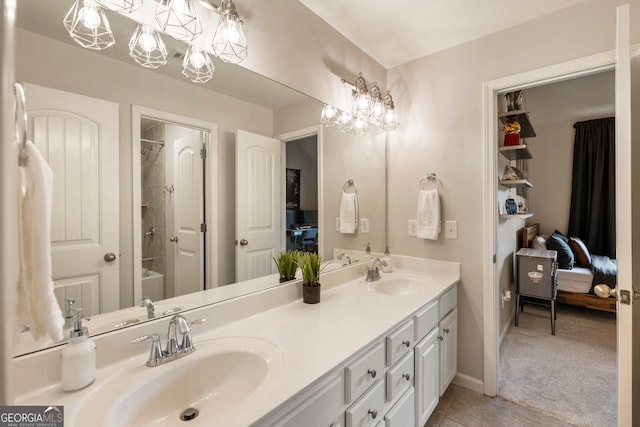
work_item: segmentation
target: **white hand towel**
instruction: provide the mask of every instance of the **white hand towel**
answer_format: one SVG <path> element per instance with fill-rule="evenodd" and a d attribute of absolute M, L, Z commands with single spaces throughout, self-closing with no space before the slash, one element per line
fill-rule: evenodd
<path fill-rule="evenodd" d="M 441 230 L 441 213 L 439 193 L 437 189 L 431 190 L 419 190 L 417 213 L 417 237 L 426 239 L 435 240 L 439 239 L 439 234 Z"/>
<path fill-rule="evenodd" d="M 47 163 L 33 143 L 28 141 L 25 148 L 27 157 L 27 161 L 22 171 L 22 182 L 20 194 L 20 273 L 18 285 L 17 311 L 18 319 L 23 326 L 28 326 L 34 338 L 38 339 L 46 335 L 55 342 L 60 341 L 63 337 L 64 320 L 53 291 L 51 256 L 51 219 L 53 174 Z"/>
<path fill-rule="evenodd" d="M 356 193 L 347 193 L 343 192 L 341 201 L 340 212 L 340 232 L 344 234 L 353 234 L 357 230 L 358 224 L 358 201 Z"/>

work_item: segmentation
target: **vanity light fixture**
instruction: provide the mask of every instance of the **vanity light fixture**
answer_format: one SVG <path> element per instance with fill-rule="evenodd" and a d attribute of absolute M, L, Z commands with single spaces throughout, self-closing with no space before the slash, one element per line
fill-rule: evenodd
<path fill-rule="evenodd" d="M 363 136 L 367 134 L 368 130 L 368 123 L 366 119 L 360 117 L 356 117 L 353 121 L 353 125 L 351 130 L 354 135 L 359 136 Z"/>
<path fill-rule="evenodd" d="M 372 124 L 381 127 L 383 123 L 384 119 L 385 112 L 385 108 L 380 89 L 375 82 L 370 91 L 372 102 L 371 114 L 369 119 Z"/>
<path fill-rule="evenodd" d="M 384 96 L 383 99 L 385 107 L 384 119 L 383 124 L 383 128 L 387 130 L 392 130 L 398 128 L 399 124 L 393 100 L 391 95 L 388 91 Z"/>
<path fill-rule="evenodd" d="M 122 13 L 128 14 L 142 6 L 144 0 L 96 0 L 98 4 L 112 11 Z"/>
<path fill-rule="evenodd" d="M 342 132 L 347 132 L 352 130 L 354 121 L 353 117 L 350 113 L 345 111 L 341 111 L 338 116 L 336 125 L 338 129 Z"/>
<path fill-rule="evenodd" d="M 220 15 L 220 19 L 212 42 L 212 47 L 214 54 L 224 62 L 236 64 L 239 63 L 247 57 L 247 44 L 243 27 L 243 22 L 239 17 L 235 6 L 231 0 L 222 0 L 220 6 L 214 7 Z M 209 1 L 207 4 L 212 5 Z"/>
<path fill-rule="evenodd" d="M 337 124 L 338 118 L 340 111 L 334 107 L 328 104 L 325 104 L 322 110 L 321 117 L 321 124 L 327 127 L 332 127 Z"/>
<path fill-rule="evenodd" d="M 354 101 L 352 113 L 355 118 L 368 119 L 372 112 L 372 99 L 367 87 L 366 82 L 361 73 L 360 72 L 353 87 L 353 93 Z M 348 83 L 344 80 L 343 78 L 343 83 Z"/>
<path fill-rule="evenodd" d="M 72 39 L 82 46 L 86 48 L 97 50 L 103 50 L 111 46 L 115 43 L 114 37 L 103 9 L 97 4 L 95 0 L 76 0 L 65 16 L 63 23 Z"/>
<path fill-rule="evenodd" d="M 192 0 L 161 0 L 155 12 L 155 18 L 160 27 L 161 31 L 167 34 L 177 40 L 184 41 L 192 41 L 201 34 L 203 30 L 196 11 L 193 4 Z"/>
<path fill-rule="evenodd" d="M 194 46 L 190 45 L 183 60 L 183 70 L 182 74 L 195 83 L 204 83 L 212 78 L 215 68 L 208 54 L 204 51 Z"/>
<path fill-rule="evenodd" d="M 129 43 L 129 55 L 140 65 L 147 68 L 156 68 L 167 63 L 167 52 L 166 47 L 159 34 L 150 27 L 139 23 Z"/>

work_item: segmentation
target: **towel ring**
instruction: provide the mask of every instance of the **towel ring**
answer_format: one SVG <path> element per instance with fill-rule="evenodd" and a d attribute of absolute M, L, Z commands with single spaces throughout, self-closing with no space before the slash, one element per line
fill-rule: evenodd
<path fill-rule="evenodd" d="M 437 184 L 438 191 L 439 190 L 440 190 L 442 186 L 441 182 L 435 173 L 430 173 L 426 175 L 420 180 L 419 187 L 419 189 L 423 190 L 423 185 L 425 181 L 429 181 Z"/>
<path fill-rule="evenodd" d="M 343 192 L 346 193 L 347 193 L 347 189 L 351 188 L 352 186 L 353 190 L 352 193 L 356 193 L 357 191 L 357 186 L 354 181 L 355 180 L 349 179 L 343 186 Z"/>
<path fill-rule="evenodd" d="M 14 118 L 17 138 L 20 143 L 20 155 L 19 159 L 20 165 L 24 165 L 26 161 L 26 152 L 27 134 L 28 120 L 26 108 L 25 92 L 22 84 L 16 82 L 14 83 L 15 103 L 15 113 Z"/>

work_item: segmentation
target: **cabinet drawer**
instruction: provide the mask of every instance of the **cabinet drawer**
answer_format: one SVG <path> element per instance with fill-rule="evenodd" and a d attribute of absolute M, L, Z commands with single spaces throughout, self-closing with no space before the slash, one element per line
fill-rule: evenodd
<path fill-rule="evenodd" d="M 386 373 L 387 400 L 388 402 L 392 402 L 399 398 L 405 390 L 413 384 L 414 378 L 414 366 L 413 353 L 411 352 Z"/>
<path fill-rule="evenodd" d="M 427 307 L 421 310 L 414 315 L 415 333 L 415 342 L 419 341 L 427 335 L 438 323 L 440 319 L 439 314 L 439 306 L 438 301 L 435 301 Z"/>
<path fill-rule="evenodd" d="M 279 427 L 297 427 L 301 426 L 310 427 L 339 427 L 344 418 L 341 413 L 342 405 L 342 378 L 338 377 L 319 390 L 317 395 L 298 407 L 288 416 L 283 420 L 275 425 Z"/>
<path fill-rule="evenodd" d="M 370 387 L 372 384 L 383 376 L 385 368 L 385 360 L 384 343 L 380 343 L 345 368 L 345 399 L 347 404 L 354 400 Z"/>
<path fill-rule="evenodd" d="M 383 418 L 382 412 L 384 408 L 384 380 L 379 380 L 366 394 L 350 407 L 346 410 L 346 427 L 364 427 L 373 426 Z"/>
<path fill-rule="evenodd" d="M 395 406 L 385 415 L 386 427 L 403 427 L 412 426 L 415 424 L 414 417 L 414 390 L 412 388 L 404 394 Z"/>
<path fill-rule="evenodd" d="M 394 364 L 403 357 L 403 356 L 411 351 L 414 343 L 414 332 L 413 321 L 409 321 L 393 333 L 387 336 L 387 362 L 390 366 Z"/>
<path fill-rule="evenodd" d="M 440 309 L 440 313 L 439 318 L 441 319 L 451 311 L 457 304 L 457 286 L 454 287 L 441 296 L 439 300 Z"/>

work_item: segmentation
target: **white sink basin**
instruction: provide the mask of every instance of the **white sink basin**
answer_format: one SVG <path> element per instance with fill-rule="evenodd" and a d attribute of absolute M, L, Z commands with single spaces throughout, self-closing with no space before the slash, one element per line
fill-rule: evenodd
<path fill-rule="evenodd" d="M 409 296 L 428 293 L 435 289 L 435 285 L 431 279 L 425 277 L 409 275 L 401 275 L 395 276 L 393 272 L 389 274 L 385 275 L 377 281 L 369 283 L 369 288 L 386 295 L 401 296 Z"/>
<path fill-rule="evenodd" d="M 251 405 L 251 400 L 256 398 L 257 392 L 271 387 L 284 365 L 284 358 L 277 346 L 265 340 L 247 337 L 232 337 L 196 342 L 197 351 L 180 359 L 152 368 L 146 367 L 141 359 L 136 365 L 122 371 L 105 381 L 93 391 L 89 388 L 85 392 L 87 396 L 83 401 L 74 418 L 74 425 L 135 426 L 172 426 L 181 425 L 181 414 L 198 411 L 198 415 L 187 424 L 191 426 L 224 425 L 225 416 L 241 410 L 241 405 Z"/>

